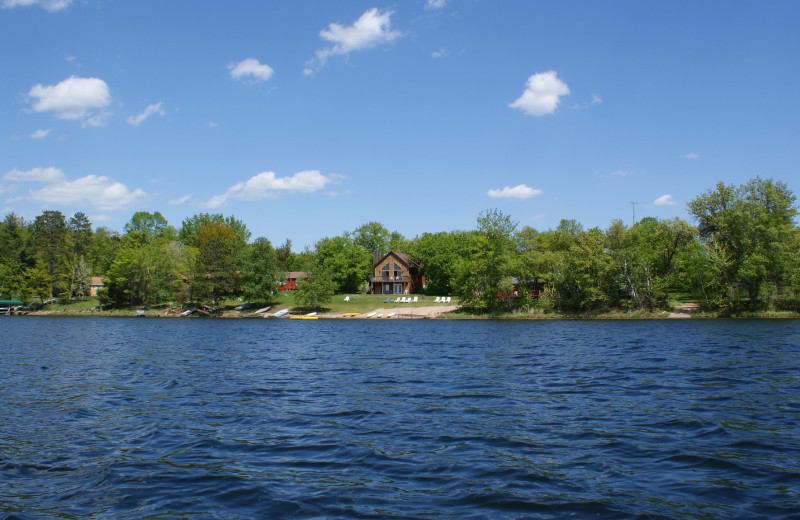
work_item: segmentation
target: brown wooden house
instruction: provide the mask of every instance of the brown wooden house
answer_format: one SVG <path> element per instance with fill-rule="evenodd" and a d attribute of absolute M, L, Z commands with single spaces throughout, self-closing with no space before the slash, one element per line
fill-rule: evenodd
<path fill-rule="evenodd" d="M 300 279 L 307 278 L 307 274 L 304 272 L 297 271 L 295 272 L 290 272 L 286 273 L 286 280 L 278 281 L 278 291 L 292 291 L 297 290 L 297 281 Z"/>
<path fill-rule="evenodd" d="M 420 266 L 403 253 L 391 251 L 383 256 L 376 250 L 373 256 L 373 275 L 370 279 L 370 292 L 374 294 L 406 294 L 421 293 L 424 283 L 424 278 L 420 273 Z"/>

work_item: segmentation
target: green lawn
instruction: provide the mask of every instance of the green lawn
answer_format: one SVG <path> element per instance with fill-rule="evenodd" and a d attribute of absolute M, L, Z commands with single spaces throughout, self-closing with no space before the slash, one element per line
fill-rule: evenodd
<path fill-rule="evenodd" d="M 361 313 L 369 312 L 377 308 L 394 309 L 409 309 L 417 307 L 443 305 L 435 303 L 435 296 L 426 296 L 425 300 L 421 295 L 408 295 L 412 298 L 416 296 L 419 300 L 415 303 L 394 303 L 397 295 L 347 294 L 334 295 L 331 301 L 323 306 L 323 312 L 336 314 L 352 312 Z M 279 295 L 273 306 L 273 311 L 286 307 L 295 307 L 293 295 L 284 293 Z M 457 299 L 452 299 L 450 305 L 457 305 Z M 386 298 L 390 297 L 391 302 L 385 303 Z M 344 300 L 349 296 L 349 301 Z"/>
<path fill-rule="evenodd" d="M 390 309 L 412 309 L 416 307 L 444 305 L 435 303 L 435 296 L 427 296 L 424 300 L 422 295 L 416 295 L 418 299 L 417 303 L 395 303 L 396 295 L 339 294 L 333 297 L 330 302 L 323 306 L 321 313 L 341 314 L 350 312 L 361 313 L 366 313 L 379 308 Z M 87 297 L 83 301 L 67 302 L 48 305 L 41 310 L 64 314 L 88 314 L 93 312 L 99 305 L 97 297 Z M 272 303 L 270 313 L 287 307 L 297 311 L 294 298 L 294 292 L 280 292 Z M 142 306 L 132 309 L 127 308 L 111 309 L 101 311 L 97 314 L 116 316 L 129 316 Z M 245 302 L 235 299 L 228 299 L 220 303 L 220 308 L 227 314 Z M 166 305 L 162 304 L 152 308 L 147 308 L 147 314 L 163 314 Z M 253 312 L 266 304 L 254 303 L 241 314 Z M 457 299 L 453 298 L 449 305 L 458 305 Z M 187 310 L 192 306 L 187 304 L 182 307 Z M 349 297 L 349 301 L 345 301 L 345 297 Z M 384 301 L 389 298 L 389 302 Z"/>

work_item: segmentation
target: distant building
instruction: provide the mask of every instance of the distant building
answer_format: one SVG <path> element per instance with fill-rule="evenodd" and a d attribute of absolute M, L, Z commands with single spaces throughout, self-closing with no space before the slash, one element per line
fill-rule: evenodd
<path fill-rule="evenodd" d="M 307 278 L 307 273 L 297 271 L 299 272 L 290 272 L 286 273 L 286 280 L 278 282 L 278 290 L 283 291 L 292 291 L 297 290 L 297 280 Z"/>
<path fill-rule="evenodd" d="M 424 283 L 424 278 L 420 273 L 420 266 L 409 258 L 406 254 L 395 251 L 391 251 L 383 256 L 376 250 L 373 255 L 373 275 L 370 279 L 370 292 L 374 294 L 404 294 L 421 293 Z"/>
<path fill-rule="evenodd" d="M 104 286 L 103 278 L 95 276 L 96 277 L 91 277 L 90 286 L 90 296 L 97 296 L 98 290 Z"/>

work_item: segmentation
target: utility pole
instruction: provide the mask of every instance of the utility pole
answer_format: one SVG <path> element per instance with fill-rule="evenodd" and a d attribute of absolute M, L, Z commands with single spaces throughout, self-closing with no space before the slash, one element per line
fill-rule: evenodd
<path fill-rule="evenodd" d="M 631 201 L 632 209 L 632 215 L 633 221 L 632 226 L 635 225 L 636 221 L 635 214 L 635 206 L 640 203 Z"/>

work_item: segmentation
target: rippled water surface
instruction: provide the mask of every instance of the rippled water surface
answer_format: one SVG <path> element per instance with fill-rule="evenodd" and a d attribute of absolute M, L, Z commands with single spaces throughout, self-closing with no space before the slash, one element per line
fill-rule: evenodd
<path fill-rule="evenodd" d="M 574 321 L 552 322 L 202 320 L 23 318 L 0 318 L 0 517 L 12 518 L 572 518 L 800 518 L 800 321 Z"/>

